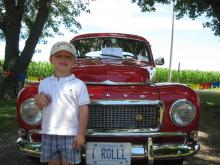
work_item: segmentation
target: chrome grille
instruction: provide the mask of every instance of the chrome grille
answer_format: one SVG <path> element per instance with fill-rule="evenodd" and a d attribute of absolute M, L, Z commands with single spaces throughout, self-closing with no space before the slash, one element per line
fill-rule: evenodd
<path fill-rule="evenodd" d="M 91 129 L 149 129 L 153 129 L 157 128 L 160 121 L 160 115 L 161 105 L 159 104 L 109 104 L 111 105 L 105 104 L 106 105 L 100 104 L 90 104 L 89 107 L 89 119 L 88 128 Z M 141 121 L 136 119 L 138 115 L 142 117 Z"/>

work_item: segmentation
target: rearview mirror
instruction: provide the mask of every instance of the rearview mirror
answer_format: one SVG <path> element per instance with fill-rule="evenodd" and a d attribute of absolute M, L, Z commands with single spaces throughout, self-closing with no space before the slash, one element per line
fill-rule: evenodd
<path fill-rule="evenodd" d="M 158 65 L 163 65 L 165 62 L 163 57 L 160 57 L 155 59 L 155 64 Z"/>

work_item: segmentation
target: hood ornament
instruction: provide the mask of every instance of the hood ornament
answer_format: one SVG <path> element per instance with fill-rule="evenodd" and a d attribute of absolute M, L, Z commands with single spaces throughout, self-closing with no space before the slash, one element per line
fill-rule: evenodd
<path fill-rule="evenodd" d="M 135 116 L 135 121 L 139 122 L 143 121 L 143 116 L 139 114 Z"/>

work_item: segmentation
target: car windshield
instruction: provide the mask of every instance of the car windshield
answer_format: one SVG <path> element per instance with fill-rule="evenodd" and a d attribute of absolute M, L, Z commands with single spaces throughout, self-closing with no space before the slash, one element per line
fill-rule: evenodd
<path fill-rule="evenodd" d="M 115 58 L 126 59 L 128 58 L 135 59 L 148 62 L 152 61 L 152 57 L 150 53 L 149 49 L 145 43 L 145 42 L 137 40 L 125 38 L 102 37 L 101 37 L 97 38 L 86 38 L 74 41 L 73 43 L 75 46 L 77 50 L 77 54 L 78 58 Z"/>

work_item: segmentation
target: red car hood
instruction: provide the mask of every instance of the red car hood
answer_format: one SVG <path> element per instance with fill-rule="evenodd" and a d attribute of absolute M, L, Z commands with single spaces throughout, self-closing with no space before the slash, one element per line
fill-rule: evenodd
<path fill-rule="evenodd" d="M 138 83 L 149 82 L 149 72 L 144 68 L 142 67 L 148 66 L 150 66 L 145 63 L 130 59 L 123 60 L 119 59 L 93 59 L 87 60 L 89 59 L 85 60 L 78 60 L 77 62 L 77 66 L 73 68 L 73 73 L 80 79 L 86 82 L 100 83 L 103 82 L 118 82 L 123 83 L 121 82 L 127 83 L 125 82 L 132 83 Z"/>

